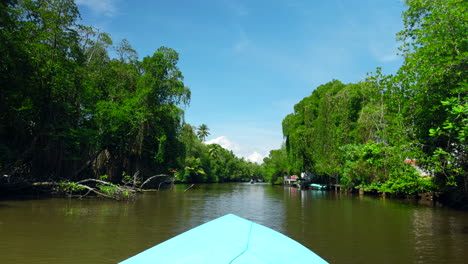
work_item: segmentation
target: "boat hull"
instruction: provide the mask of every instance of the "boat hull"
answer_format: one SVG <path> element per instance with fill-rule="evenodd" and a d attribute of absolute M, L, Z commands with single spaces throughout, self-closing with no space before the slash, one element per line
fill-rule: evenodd
<path fill-rule="evenodd" d="M 215 263 L 254 263 L 258 264 L 265 263 L 273 264 L 278 263 L 328 263 L 316 254 L 299 243 L 280 233 L 261 225 L 237 216 L 229 214 L 192 229 L 121 262 L 123 264 L 146 263 L 189 263 L 193 264 L 202 263 L 206 264 Z"/>

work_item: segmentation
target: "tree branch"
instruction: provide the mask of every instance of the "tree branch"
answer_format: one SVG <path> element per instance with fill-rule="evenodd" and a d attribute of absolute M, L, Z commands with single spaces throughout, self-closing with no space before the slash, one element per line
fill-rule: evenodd
<path fill-rule="evenodd" d="M 161 174 L 159 175 L 155 175 L 150 177 L 144 182 L 140 185 L 139 189 L 142 189 L 145 184 L 146 184 L 153 179 L 159 177 L 165 177 L 170 176 L 165 174 Z"/>
<path fill-rule="evenodd" d="M 188 190 L 194 186 L 194 184 L 190 185 L 186 190 L 185 188 L 184 193 Z"/>

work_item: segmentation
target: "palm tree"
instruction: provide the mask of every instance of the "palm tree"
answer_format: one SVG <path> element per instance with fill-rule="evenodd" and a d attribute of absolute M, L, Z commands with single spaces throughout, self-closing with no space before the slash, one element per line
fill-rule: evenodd
<path fill-rule="evenodd" d="M 210 135 L 209 130 L 209 129 L 206 124 L 203 124 L 198 127 L 197 135 L 202 142 L 205 141 L 205 138 Z"/>

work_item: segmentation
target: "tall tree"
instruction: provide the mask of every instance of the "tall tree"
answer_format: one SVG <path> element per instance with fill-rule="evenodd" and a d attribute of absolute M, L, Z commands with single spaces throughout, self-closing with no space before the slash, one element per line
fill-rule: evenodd
<path fill-rule="evenodd" d="M 280 148 L 282 149 L 274 150 L 270 151 L 269 156 L 264 158 L 262 166 L 263 170 L 263 176 L 266 181 L 273 183 L 282 183 L 285 173 L 287 166 L 287 162 L 286 149 L 284 145 Z"/>
<path fill-rule="evenodd" d="M 408 8 L 403 15 L 405 29 L 398 34 L 403 43 L 401 49 L 405 59 L 404 63 L 398 74 L 398 85 L 406 91 L 407 105 L 405 114 L 410 117 L 415 129 L 415 135 L 426 153 L 431 157 L 426 165 L 436 173 L 437 180 L 447 192 L 452 194 L 454 199 L 461 201 L 468 201 L 468 170 L 467 139 L 468 111 L 467 107 L 468 95 L 468 79 L 467 75 L 468 63 L 468 2 L 461 0 L 432 1 L 428 0 L 406 0 Z"/>
<path fill-rule="evenodd" d="M 2 144 L 10 149 L 17 149 L 10 156 L 15 162 L 6 167 L 8 173 L 22 177 L 33 175 L 37 178 L 57 178 L 63 174 L 73 174 L 76 164 L 75 159 L 79 158 L 81 152 L 76 148 L 80 143 L 76 136 L 79 129 L 80 103 L 78 94 L 81 88 L 80 67 L 83 62 L 83 54 L 78 44 L 79 40 L 76 22 L 79 16 L 78 10 L 73 1 L 39 1 L 23 0 L 7 6 L 7 12 L 13 20 L 2 30 L 2 47 L 9 49 L 2 64 L 7 65 L 12 61 L 18 61 L 15 66 L 2 68 L 2 78 L 6 77 L 6 85 L 1 85 L 4 90 L 0 105 L 6 105 L 4 120 L 0 123 L 6 126 L 6 133 Z M 12 166 L 17 162 L 22 166 Z M 15 46 L 10 50 L 11 44 Z"/>
<path fill-rule="evenodd" d="M 118 59 L 110 59 L 107 50 L 112 47 L 112 40 L 109 35 L 93 28 L 78 24 L 79 15 L 77 5 L 71 0 L 23 1 L 2 1 L 0 5 L 0 103 L 0 169 L 3 175 L 9 175 L 9 182 L 29 180 L 56 180 L 63 178 L 87 177 L 91 174 L 108 174 L 110 180 L 118 180 L 123 171 L 130 173 L 143 169 L 149 173 L 166 172 L 168 168 L 181 166 L 182 144 L 177 138 L 181 129 L 183 110 L 178 107 L 189 103 L 190 91 L 183 83 L 183 76 L 177 65 L 179 54 L 170 48 L 161 47 L 152 56 L 148 56 L 139 61 L 137 53 L 125 39 L 116 48 Z"/>
<path fill-rule="evenodd" d="M 198 129 L 197 134 L 199 138 L 201 141 L 205 141 L 206 137 L 210 135 L 208 126 L 205 124 L 203 124 L 198 127 Z"/>

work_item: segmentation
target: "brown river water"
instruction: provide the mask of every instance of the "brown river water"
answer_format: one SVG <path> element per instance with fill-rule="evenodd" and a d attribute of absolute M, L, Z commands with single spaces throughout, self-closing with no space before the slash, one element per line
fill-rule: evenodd
<path fill-rule="evenodd" d="M 175 189 L 141 194 L 133 201 L 124 202 L 96 199 L 77 200 L 52 198 L 28 200 L 0 200 L 0 263 L 116 263 L 194 227 L 226 214 L 232 213 L 276 230 L 298 241 L 331 263 L 419 263 L 423 264 L 436 263 L 468 264 L 468 213 L 444 208 L 418 205 L 413 202 L 314 190 L 299 190 L 295 188 L 260 184 L 207 184 L 196 185 L 184 193 L 186 186 L 177 184 Z M 293 258 L 295 252 L 283 252 Z M 281 251 L 282 244 L 272 245 Z"/>

